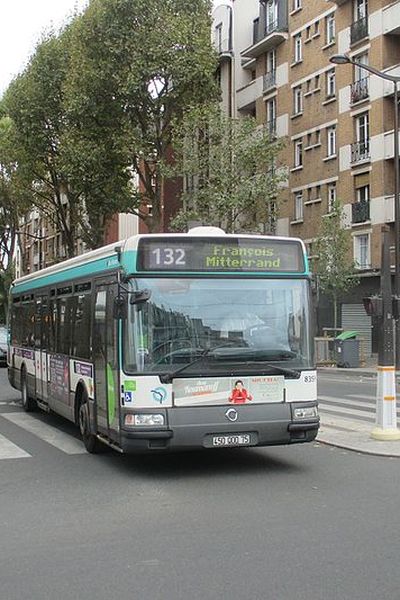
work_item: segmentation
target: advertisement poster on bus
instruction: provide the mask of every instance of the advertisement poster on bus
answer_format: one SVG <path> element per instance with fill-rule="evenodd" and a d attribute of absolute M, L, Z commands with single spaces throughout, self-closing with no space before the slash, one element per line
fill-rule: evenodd
<path fill-rule="evenodd" d="M 204 378 L 178 379 L 174 381 L 173 387 L 175 406 L 212 405 L 226 405 L 272 403 L 284 402 L 284 376 L 237 376 L 226 378 Z"/>
<path fill-rule="evenodd" d="M 50 357 L 50 392 L 52 399 L 55 399 L 68 405 L 69 403 L 69 361 L 68 357 L 59 355 L 54 355 Z"/>

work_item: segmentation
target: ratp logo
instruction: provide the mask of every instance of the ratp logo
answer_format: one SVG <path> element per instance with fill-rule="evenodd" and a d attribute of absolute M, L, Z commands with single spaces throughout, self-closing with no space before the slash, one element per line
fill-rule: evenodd
<path fill-rule="evenodd" d="M 167 391 L 165 388 L 161 387 L 154 388 L 156 389 L 151 390 L 153 396 L 153 400 L 161 405 L 166 400 L 167 396 Z"/>

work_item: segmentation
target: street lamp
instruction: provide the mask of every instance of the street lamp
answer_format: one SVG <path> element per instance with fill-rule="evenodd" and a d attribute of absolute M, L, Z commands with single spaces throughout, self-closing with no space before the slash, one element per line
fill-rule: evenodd
<path fill-rule="evenodd" d="M 395 368 L 400 370 L 400 322 L 398 312 L 398 304 L 400 296 L 400 183 L 399 160 L 399 128 L 398 105 L 398 84 L 400 78 L 378 70 L 373 67 L 355 61 L 346 54 L 335 54 L 330 57 L 330 62 L 337 65 L 352 64 L 381 78 L 392 82 L 394 87 L 394 152 L 395 174 L 394 205 L 395 235 L 395 295 L 396 317 L 395 358 L 393 354 L 393 332 L 391 324 L 393 317 L 393 299 L 391 294 L 390 267 L 387 229 L 383 232 L 381 282 L 382 311 L 380 315 L 382 319 L 382 342 L 379 347 L 378 385 L 377 394 L 377 428 L 370 434 L 377 439 L 384 439 L 389 440 L 400 439 L 400 433 L 397 428 Z"/>

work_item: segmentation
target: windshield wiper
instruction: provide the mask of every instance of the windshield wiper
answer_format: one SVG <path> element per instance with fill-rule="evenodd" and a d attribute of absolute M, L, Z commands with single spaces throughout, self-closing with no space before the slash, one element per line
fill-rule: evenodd
<path fill-rule="evenodd" d="M 171 372 L 164 374 L 160 374 L 160 380 L 164 383 L 171 383 L 174 377 L 196 363 L 201 361 L 201 360 L 212 352 L 216 350 L 221 348 L 225 348 L 228 344 L 217 346 L 204 349 L 197 357 L 188 363 L 177 369 Z"/>
<path fill-rule="evenodd" d="M 301 371 L 279 366 L 266 361 L 257 361 L 257 364 L 261 363 L 267 367 L 286 375 L 290 375 L 297 379 L 301 378 L 300 377 L 300 372 Z M 246 361 L 245 365 L 255 364 L 248 361 Z"/>

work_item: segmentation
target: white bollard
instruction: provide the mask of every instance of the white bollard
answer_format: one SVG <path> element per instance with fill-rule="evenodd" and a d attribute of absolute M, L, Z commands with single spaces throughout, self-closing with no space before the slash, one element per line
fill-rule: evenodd
<path fill-rule="evenodd" d="M 371 432 L 371 437 L 377 440 L 384 441 L 391 441 L 400 440 L 400 431 L 397 427 L 396 398 L 396 372 L 394 366 L 378 366 L 376 409 L 376 426 Z"/>

